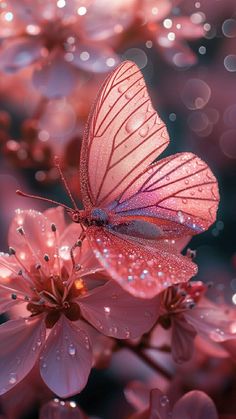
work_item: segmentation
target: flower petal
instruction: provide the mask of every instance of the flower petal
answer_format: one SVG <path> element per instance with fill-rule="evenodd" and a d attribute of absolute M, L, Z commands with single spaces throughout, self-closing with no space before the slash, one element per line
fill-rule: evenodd
<path fill-rule="evenodd" d="M 0 368 L 1 372 L 0 379 L 0 394 L 3 394 L 9 390 L 18 383 L 30 372 L 37 360 L 41 347 L 45 340 L 46 330 L 44 320 L 43 322 L 41 317 L 28 320 L 23 319 L 17 320 L 11 320 L 5 323 L 0 326 Z"/>
<path fill-rule="evenodd" d="M 135 298 L 126 292 L 119 286 L 114 281 L 110 280 L 104 285 L 96 288 L 80 299 L 80 305 L 82 313 L 85 319 L 101 332 L 105 335 L 115 337 L 120 339 L 135 338 L 139 337 L 146 332 L 151 329 L 157 318 L 159 313 L 160 299 L 156 298 L 149 300 Z"/>
<path fill-rule="evenodd" d="M 164 35 L 157 38 L 157 46 L 160 48 L 163 55 L 167 62 L 168 62 L 172 65 L 174 65 L 178 68 L 187 68 L 192 66 L 197 63 L 197 57 L 195 54 L 187 44 L 187 43 L 183 41 L 181 42 L 177 40 L 173 41 L 169 41 Z"/>
<path fill-rule="evenodd" d="M 144 20 L 146 23 L 148 20 L 148 23 L 153 22 L 160 21 L 164 19 L 170 13 L 173 6 L 172 2 L 169 0 L 142 0 L 142 4 L 141 11 L 139 8 L 138 12 L 138 16 Z"/>
<path fill-rule="evenodd" d="M 81 22 L 83 33 L 86 38 L 98 41 L 102 40 L 106 40 L 112 37 L 112 36 L 121 34 L 125 29 L 129 27 L 134 20 L 135 19 L 134 14 L 135 12 L 136 0 L 126 0 L 126 3 L 122 0 L 118 0 L 110 2 L 106 0 L 94 0 L 88 5 L 88 9 L 86 15 L 82 17 Z"/>
<path fill-rule="evenodd" d="M 49 402 L 43 406 L 40 410 L 40 412 L 39 419 L 85 419 L 87 418 L 81 410 L 76 404 L 74 401 L 70 401 L 66 402 L 57 400 L 59 399 L 54 399 Z"/>
<path fill-rule="evenodd" d="M 44 264 L 53 264 L 56 244 L 56 239 L 55 234 L 52 230 L 51 225 L 51 221 L 46 218 L 42 213 L 32 210 L 16 210 L 16 214 L 10 226 L 9 233 L 9 245 L 14 248 L 19 259 L 29 268 L 37 263 Z M 45 262 L 44 257 L 46 253 L 49 257 L 49 262 Z"/>
<path fill-rule="evenodd" d="M 173 419 L 218 419 L 218 415 L 215 406 L 213 402 L 209 396 L 203 392 L 199 391 L 191 391 L 184 395 L 175 405 L 173 411 Z"/>
<path fill-rule="evenodd" d="M 86 385 L 92 364 L 92 353 L 87 333 L 83 330 L 83 322 L 72 323 L 63 316 L 55 325 L 50 334 L 48 339 L 40 361 L 40 370 L 41 376 L 49 388 L 57 395 L 64 398 L 69 397 L 80 392 Z"/>
<path fill-rule="evenodd" d="M 150 392 L 148 388 L 144 383 L 137 381 L 131 381 L 126 387 L 124 391 L 126 399 L 135 409 L 139 410 L 143 410 L 148 408 L 149 407 L 150 399 Z"/>
<path fill-rule="evenodd" d="M 18 274 L 20 270 L 20 265 L 13 262 L 12 260 L 13 256 L 11 257 L 7 254 L 1 253 L 0 256 L 0 313 L 7 311 L 11 308 L 17 304 L 22 302 L 11 297 L 15 294 L 19 295 L 23 298 L 31 292 L 31 291 L 27 282 L 21 280 L 21 278 Z"/>
<path fill-rule="evenodd" d="M 155 418 L 156 415 L 158 415 L 157 418 L 160 419 L 167 419 L 171 417 L 170 404 L 168 397 L 162 393 L 158 388 L 151 390 L 150 397 L 150 418 Z M 180 415 L 178 419 L 183 419 Z"/>
<path fill-rule="evenodd" d="M 189 17 L 185 16 L 179 16 L 181 17 L 176 17 L 172 18 L 172 24 L 173 28 L 177 28 L 174 31 L 176 38 L 179 39 L 193 40 L 196 39 L 203 37 L 205 33 L 205 31 L 202 25 L 193 23 Z M 169 33 L 169 29 L 167 29 L 165 33 Z"/>
<path fill-rule="evenodd" d="M 101 266 L 98 262 L 93 253 L 86 237 L 83 241 L 82 249 L 78 247 L 74 249 L 73 255 L 74 255 L 75 262 L 81 265 L 80 275 L 84 276 L 90 273 L 94 273 L 102 270 Z M 71 223 L 64 231 L 60 238 L 59 243 L 59 255 L 64 261 L 68 263 L 68 270 L 69 268 L 69 264 L 72 269 L 72 262 L 71 257 L 70 250 L 75 244 L 78 240 L 82 231 L 81 226 L 74 223 Z"/>
<path fill-rule="evenodd" d="M 56 98 L 68 95 L 72 90 L 77 82 L 78 74 L 74 68 L 70 64 L 66 62 L 62 55 L 58 54 L 53 57 L 49 58 L 40 66 L 34 71 L 33 75 L 32 80 L 34 87 L 40 91 L 43 95 L 49 98 Z"/>
<path fill-rule="evenodd" d="M 42 46 L 41 42 L 25 38 L 19 38 L 19 39 L 8 41 L 2 46 L 0 53 L 0 69 L 5 72 L 12 73 L 32 64 L 32 63 L 41 58 L 42 54 Z"/>
<path fill-rule="evenodd" d="M 44 211 L 43 214 L 50 222 L 55 224 L 58 234 L 58 236 L 61 236 L 66 228 L 67 226 L 65 222 L 64 213 L 64 209 L 61 207 L 60 206 L 56 207 L 50 208 Z"/>
<path fill-rule="evenodd" d="M 188 361 L 192 357 L 194 346 L 194 339 L 197 333 L 193 327 L 186 321 L 185 316 L 177 315 L 172 318 L 172 336 L 171 349 L 173 358 L 175 362 L 180 363 Z"/>
<path fill-rule="evenodd" d="M 194 327 L 198 334 L 204 337 L 209 338 L 214 342 L 222 342 L 236 337 L 236 330 L 235 326 L 236 322 L 232 317 L 228 308 L 229 307 L 224 306 L 222 307 L 211 302 L 211 301 L 204 297 L 201 300 L 197 307 L 192 310 L 188 310 L 185 314 L 186 320 Z"/>
<path fill-rule="evenodd" d="M 119 57 L 114 53 L 112 49 L 103 44 L 91 43 L 78 43 L 74 52 L 73 53 L 73 57 L 71 60 L 71 64 L 78 68 L 82 70 L 96 73 L 100 73 L 107 72 L 116 66 L 119 62 Z"/>

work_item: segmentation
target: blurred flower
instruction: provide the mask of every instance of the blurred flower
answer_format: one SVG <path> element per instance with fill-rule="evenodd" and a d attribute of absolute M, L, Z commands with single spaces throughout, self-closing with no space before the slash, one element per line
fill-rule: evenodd
<path fill-rule="evenodd" d="M 104 43 L 91 40 L 86 30 L 86 21 L 90 11 L 86 9 L 90 1 L 64 0 L 51 0 L 43 3 L 39 0 L 35 1 L 33 5 L 27 0 L 18 1 L 10 0 L 4 5 L 1 20 L 9 22 L 8 29 L 0 31 L 2 42 L 0 56 L 0 70 L 11 73 L 37 62 L 32 78 L 33 84 L 44 96 L 51 97 L 64 96 L 71 92 L 77 82 L 78 76 L 76 69 L 97 73 L 106 72 L 117 64 L 118 58 L 111 48 Z"/>
<path fill-rule="evenodd" d="M 61 397 L 67 397 L 81 391 L 87 381 L 92 364 L 92 349 L 91 344 L 94 338 L 94 330 L 89 324 L 105 335 L 123 339 L 139 337 L 153 326 L 160 308 L 157 300 L 140 300 L 132 297 L 111 281 L 104 284 L 96 283 L 96 275 L 101 269 L 85 241 L 81 255 L 79 243 L 76 247 L 79 232 L 77 224 L 65 226 L 62 208 L 48 209 L 44 214 L 31 210 L 25 211 L 17 210 L 9 232 L 9 254 L 1 254 L 0 261 L 0 307 L 1 313 L 10 310 L 17 304 L 23 304 L 26 309 L 26 317 L 15 320 L 11 320 L 0 326 L 0 365 L 1 369 L 0 394 L 3 394 L 13 387 L 25 377 L 39 359 L 41 376 L 49 388 Z M 93 274 L 93 281 L 89 280 Z"/>
<path fill-rule="evenodd" d="M 203 21 L 200 14 L 198 21 L 189 16 L 181 16 L 181 10 L 177 7 L 180 1 L 162 0 L 137 0 L 139 7 L 137 10 L 137 16 L 141 19 L 143 27 L 144 35 L 147 40 L 146 44 L 147 48 L 151 48 L 154 45 L 163 55 L 166 60 L 171 64 L 181 68 L 182 67 L 190 66 L 196 63 L 197 58 L 188 45 L 186 41 L 195 40 L 204 36 L 205 31 L 202 25 Z"/>
<path fill-rule="evenodd" d="M 202 343 L 198 346 L 206 350 L 206 348 L 217 356 L 220 351 L 219 343 L 235 338 L 236 324 L 227 306 L 221 306 L 210 301 L 204 295 L 208 287 L 199 281 L 186 284 L 182 284 L 170 287 L 162 295 L 162 301 L 160 311 L 161 314 L 158 320 L 158 326 L 152 331 L 151 343 L 158 346 L 160 330 L 160 326 L 167 330 L 171 330 L 171 352 L 174 360 L 179 363 L 188 361 L 192 356 L 194 348 L 194 340 L 197 334 L 202 338 Z"/>
<path fill-rule="evenodd" d="M 192 391 L 187 393 L 178 400 L 172 408 L 168 395 L 163 394 L 157 387 L 149 392 L 149 389 L 140 383 L 131 382 L 125 390 L 125 395 L 128 400 L 136 409 L 141 411 L 130 416 L 130 419 L 169 419 L 170 417 L 173 419 L 218 419 L 217 411 L 213 402 L 206 393 L 199 391 Z"/>

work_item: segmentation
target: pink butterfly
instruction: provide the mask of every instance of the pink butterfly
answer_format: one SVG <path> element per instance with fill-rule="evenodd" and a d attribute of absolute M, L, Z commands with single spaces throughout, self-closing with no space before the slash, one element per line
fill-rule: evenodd
<path fill-rule="evenodd" d="M 180 153 L 157 162 L 153 163 L 154 159 L 168 146 L 169 139 L 166 127 L 152 106 L 142 74 L 133 62 L 126 61 L 119 65 L 106 79 L 100 91 L 87 123 L 82 145 L 80 170 L 82 199 L 85 209 L 80 211 L 75 204 L 75 210 L 64 206 L 75 222 L 80 223 L 95 255 L 102 266 L 122 287 L 135 296 L 151 298 L 173 284 L 188 281 L 197 271 L 197 266 L 188 258 L 179 253 L 191 236 L 202 232 L 208 228 L 215 220 L 219 199 L 217 181 L 207 165 L 199 158 L 191 153 Z"/>

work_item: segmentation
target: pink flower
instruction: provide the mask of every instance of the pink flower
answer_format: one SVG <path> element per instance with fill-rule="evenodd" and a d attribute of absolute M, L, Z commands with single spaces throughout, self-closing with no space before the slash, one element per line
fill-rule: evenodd
<path fill-rule="evenodd" d="M 92 343 L 97 334 L 95 329 L 105 335 L 122 339 L 139 337 L 153 325 L 158 314 L 159 306 L 156 300 L 140 300 L 132 297 L 111 280 L 103 284 L 101 269 L 85 241 L 81 255 L 78 247 L 71 254 L 71 249 L 78 237 L 78 228 L 75 224 L 65 226 L 62 208 L 48 209 L 44 214 L 31 210 L 25 211 L 17 210 L 9 231 L 9 254 L 0 254 L 0 313 L 10 310 L 21 303 L 25 308 L 25 317 L 10 320 L 0 326 L 0 394 L 4 394 L 24 378 L 38 361 L 42 379 L 52 391 L 61 397 L 68 397 L 82 390 L 86 383 L 92 366 Z"/>
<path fill-rule="evenodd" d="M 43 406 L 40 411 L 39 419 L 86 419 L 88 418 L 77 405 L 76 402 L 72 401 L 64 402 L 66 401 L 61 401 L 58 399 L 54 399 Z"/>
<path fill-rule="evenodd" d="M 37 63 L 32 79 L 35 87 L 40 90 L 42 94 L 48 97 L 55 97 L 67 95 L 74 87 L 78 78 L 77 69 L 97 73 L 106 72 L 118 62 L 118 58 L 111 48 L 104 43 L 91 40 L 86 31 L 86 24 L 89 14 L 87 7 L 90 1 L 85 1 L 83 6 L 79 7 L 76 1 L 52 0 L 44 2 L 37 0 L 33 4 L 26 0 L 21 1 L 9 0 L 4 12 L 4 19 L 13 23 L 8 29 L 0 33 L 3 40 L 0 55 L 0 68 L 4 71 L 9 73 L 17 71 L 32 64 Z"/>
<path fill-rule="evenodd" d="M 153 345 L 158 345 L 160 326 L 167 330 L 171 330 L 171 341 L 170 345 L 173 358 L 178 363 L 188 361 L 192 356 L 194 348 L 194 340 L 197 335 L 201 338 L 203 348 L 216 356 L 221 355 L 223 349 L 219 347 L 219 343 L 235 338 L 235 322 L 226 307 L 222 307 L 213 303 L 204 296 L 208 286 L 199 281 L 186 284 L 182 284 L 171 287 L 162 294 L 162 300 L 158 322 L 159 325 L 153 332 L 151 340 Z"/>
<path fill-rule="evenodd" d="M 162 53 L 167 61 L 173 65 L 180 67 L 190 66 L 196 63 L 196 56 L 188 45 L 186 41 L 194 40 L 203 37 L 205 33 L 202 24 L 194 23 L 189 16 L 174 16 L 173 12 L 179 2 L 175 2 L 167 0 L 140 0 L 141 6 L 138 11 L 138 15 L 144 23 L 143 29 L 145 36 L 149 43 L 153 42 L 155 47 Z M 201 15 L 199 13 L 199 19 L 203 22 L 201 19 Z"/>
<path fill-rule="evenodd" d="M 142 383 L 131 382 L 125 390 L 125 395 L 128 400 L 136 409 L 141 411 L 132 415 L 129 419 L 170 419 L 168 418 L 177 419 L 218 419 L 218 415 L 214 404 L 210 397 L 205 393 L 197 390 L 188 392 L 177 401 L 172 408 L 168 395 L 163 394 L 157 387 L 150 392 Z"/>

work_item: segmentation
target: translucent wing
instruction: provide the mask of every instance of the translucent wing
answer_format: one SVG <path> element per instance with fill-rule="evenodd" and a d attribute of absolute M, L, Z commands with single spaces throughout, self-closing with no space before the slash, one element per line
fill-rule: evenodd
<path fill-rule="evenodd" d="M 153 108 L 145 84 L 143 76 L 135 64 L 127 61 L 122 63 L 106 80 L 98 96 L 88 122 L 83 141 L 81 156 L 81 186 L 83 200 L 85 207 L 104 206 L 115 200 L 128 185 L 168 146 L 169 138 L 165 126 Z"/>
<path fill-rule="evenodd" d="M 154 223 L 158 224 L 165 234 L 171 237 L 171 234 L 176 237 L 188 234 L 199 233 L 206 229 L 215 221 L 219 200 L 219 195 L 217 181 L 205 162 L 191 153 L 181 153 L 168 157 L 152 165 L 144 171 L 142 175 L 136 178 L 122 193 L 113 210 L 120 215 L 130 217 L 142 217 Z"/>
<path fill-rule="evenodd" d="M 151 298 L 158 294 L 172 284 L 188 281 L 190 277 L 194 276 L 197 271 L 196 265 L 188 258 L 183 256 L 177 252 L 175 248 L 160 240 L 154 251 L 153 249 L 144 247 L 130 240 L 125 236 L 122 237 L 107 229 L 99 227 L 89 227 L 87 230 L 87 236 L 96 257 L 101 264 L 108 272 L 123 288 L 136 297 L 147 298 Z"/>

